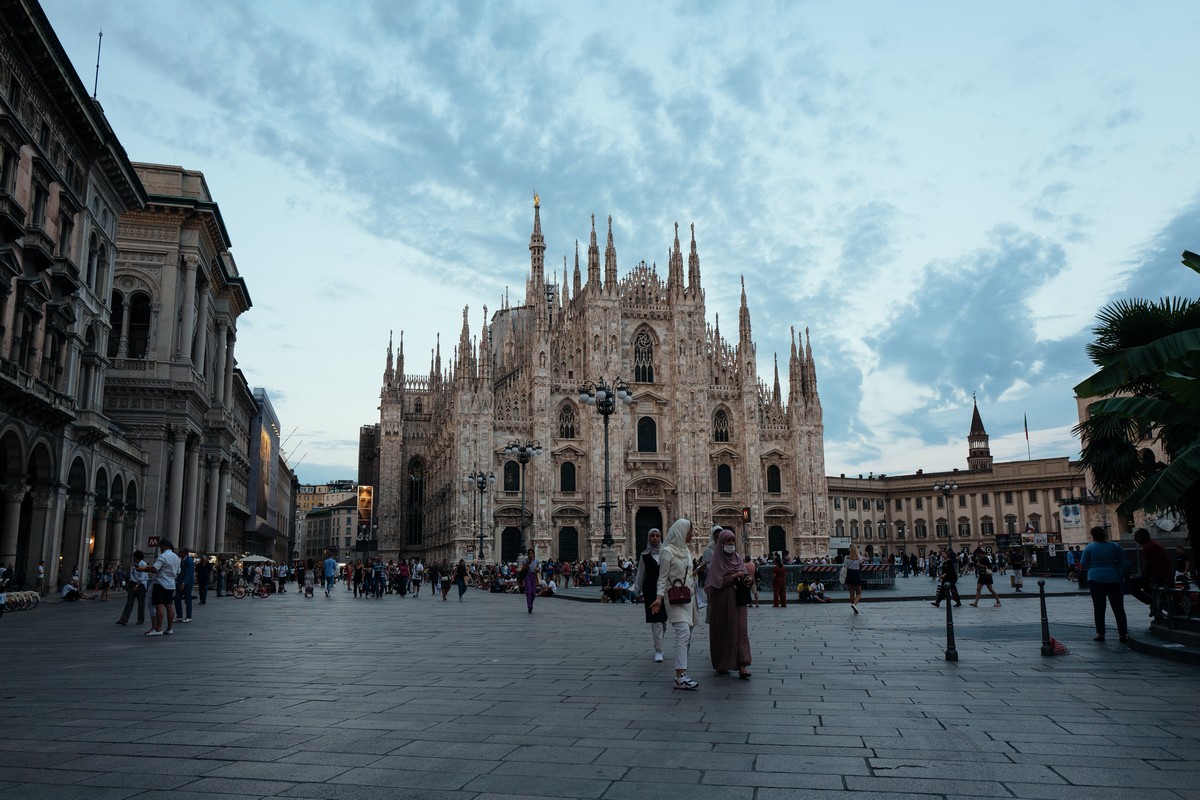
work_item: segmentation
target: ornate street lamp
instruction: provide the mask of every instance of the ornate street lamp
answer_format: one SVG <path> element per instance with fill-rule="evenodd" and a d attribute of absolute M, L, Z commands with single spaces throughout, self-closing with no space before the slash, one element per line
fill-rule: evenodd
<path fill-rule="evenodd" d="M 579 392 L 579 402 L 592 407 L 603 416 L 604 428 L 604 538 L 601 547 L 611 549 L 613 545 L 611 513 L 612 508 L 611 489 L 609 435 L 609 419 L 616 410 L 618 400 L 625 405 L 631 404 L 632 396 L 626 383 L 618 377 L 615 383 L 615 389 L 608 386 L 602 376 L 598 383 L 587 382 L 581 386 Z"/>
<path fill-rule="evenodd" d="M 951 497 L 953 492 L 957 491 L 958 487 L 956 481 L 950 480 L 944 480 L 942 481 L 936 481 L 933 485 L 934 491 L 942 494 L 945 499 L 944 502 L 947 520 L 947 539 L 952 551 L 953 522 L 953 517 L 951 505 Z"/>
<path fill-rule="evenodd" d="M 541 445 L 536 441 L 527 441 L 523 443 L 517 440 L 509 442 L 504 452 L 511 457 L 515 457 L 520 465 L 521 491 L 521 519 L 522 553 L 531 546 L 525 535 L 527 509 L 526 508 L 526 466 L 533 457 L 543 452 Z"/>
<path fill-rule="evenodd" d="M 947 641 L 944 653 L 945 660 L 949 662 L 957 662 L 958 658 L 954 629 L 952 604 L 950 593 L 950 583 L 947 581 L 942 583 L 942 593 L 941 597 L 946 603 L 946 619 Z M 945 509 L 947 513 L 948 526 L 947 537 L 950 541 L 949 521 L 951 517 L 950 499 L 953 493 L 958 487 L 956 481 L 944 480 L 933 484 L 934 491 L 942 494 L 945 499 Z M 948 543 L 947 553 L 949 558 L 954 558 L 952 543 Z"/>
<path fill-rule="evenodd" d="M 484 528 L 484 498 L 489 486 L 495 484 L 496 476 L 490 471 L 485 474 L 481 469 L 477 468 L 472 472 L 468 474 L 465 479 L 467 485 L 478 489 L 479 540 L 479 545 L 476 558 L 477 562 L 483 560 L 483 550 L 485 533 Z"/>

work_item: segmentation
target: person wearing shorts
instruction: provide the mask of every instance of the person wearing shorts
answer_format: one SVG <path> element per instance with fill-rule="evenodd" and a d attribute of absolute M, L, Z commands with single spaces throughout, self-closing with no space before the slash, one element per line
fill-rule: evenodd
<path fill-rule="evenodd" d="M 993 566 L 990 558 L 980 546 L 974 550 L 973 558 L 977 579 L 977 589 L 975 601 L 969 604 L 973 607 L 978 607 L 984 587 L 995 600 L 994 607 L 1001 607 L 1001 602 L 993 587 Z"/>
<path fill-rule="evenodd" d="M 152 602 L 155 608 L 151 629 L 146 631 L 144 635 L 149 636 L 170 635 L 174 633 L 175 611 L 173 601 L 181 563 L 179 556 L 173 550 L 173 543 L 169 540 L 163 538 L 160 542 L 160 553 L 152 565 L 136 567 L 139 571 L 149 573 L 154 575 L 151 591 Z"/>

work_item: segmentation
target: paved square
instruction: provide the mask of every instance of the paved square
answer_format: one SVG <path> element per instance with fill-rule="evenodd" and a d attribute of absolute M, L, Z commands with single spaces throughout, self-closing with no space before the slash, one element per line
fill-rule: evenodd
<path fill-rule="evenodd" d="M 702 686 L 695 692 L 672 691 L 670 644 L 665 664 L 655 664 L 641 607 L 541 600 L 528 615 L 522 598 L 469 591 L 466 599 L 354 599 L 339 585 L 331 599 L 289 593 L 264 599 L 210 598 L 173 637 L 145 638 L 137 626 L 114 626 L 122 602 L 51 604 L 1 618 L 0 793 L 7 800 L 30 798 L 440 798 L 459 800 L 517 797 L 696 800 L 955 797 L 1200 799 L 1200 704 L 1195 667 L 1153 659 L 1114 643 L 1091 642 L 1090 601 L 1083 597 L 1050 598 L 1052 634 L 1073 649 L 1068 657 L 1042 658 L 1037 599 L 1008 600 L 1001 609 L 956 609 L 959 663 L 944 662 L 944 613 L 916 600 L 866 603 L 859 618 L 844 604 L 751 609 L 752 680 L 715 677 L 707 662 L 707 630 L 697 627 L 689 670 Z M 1131 625 L 1142 626 L 1141 606 L 1131 604 Z"/>

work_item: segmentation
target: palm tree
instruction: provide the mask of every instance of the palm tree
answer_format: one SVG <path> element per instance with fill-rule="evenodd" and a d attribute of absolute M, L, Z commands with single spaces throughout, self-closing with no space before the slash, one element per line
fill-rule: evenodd
<path fill-rule="evenodd" d="M 1078 398 L 1106 397 L 1089 406 L 1089 418 L 1074 429 L 1082 441 L 1081 467 L 1091 471 L 1096 487 L 1107 497 L 1124 497 L 1117 512 L 1181 510 L 1187 522 L 1193 553 L 1200 553 L 1200 299 L 1167 298 L 1156 301 L 1133 299 L 1115 301 L 1101 310 L 1087 355 L 1101 369 L 1075 388 Z M 1200 274 L 1200 256 L 1184 250 L 1183 264 Z M 1147 438 L 1159 442 L 1167 460 L 1158 461 L 1151 450 L 1143 446 Z"/>

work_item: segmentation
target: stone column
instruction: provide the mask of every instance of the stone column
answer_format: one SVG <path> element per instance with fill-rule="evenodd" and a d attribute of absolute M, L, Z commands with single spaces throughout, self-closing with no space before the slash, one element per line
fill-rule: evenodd
<path fill-rule="evenodd" d="M 181 516 L 183 505 L 186 447 L 186 432 L 183 428 L 172 429 L 170 435 L 174 437 L 173 441 L 171 465 L 171 478 L 169 488 L 167 511 L 167 516 L 162 530 L 158 532 L 160 537 L 176 539 L 180 532 Z"/>
<path fill-rule="evenodd" d="M 182 546 L 191 550 L 195 550 L 195 533 L 196 527 L 198 486 L 200 477 L 199 460 L 199 444 L 197 443 L 187 452 L 187 466 L 185 504 L 183 512 L 182 531 L 180 538 Z"/>
<path fill-rule="evenodd" d="M 233 377 L 235 364 L 234 351 L 236 340 L 236 335 L 234 331 L 230 330 L 228 334 L 228 341 L 226 349 L 226 356 L 223 395 L 224 400 L 222 404 L 225 408 L 232 408 Z"/>
<path fill-rule="evenodd" d="M 196 326 L 195 344 L 193 350 L 193 362 L 198 370 L 204 370 L 207 345 L 207 324 L 211 292 L 207 286 L 200 296 L 200 308 Z"/>
<path fill-rule="evenodd" d="M 125 301 L 120 330 L 117 358 L 128 358 L 129 330 L 130 326 L 131 306 Z"/>
<path fill-rule="evenodd" d="M 141 515 L 135 510 L 126 510 L 125 515 L 124 524 L 127 543 L 127 554 L 131 556 L 134 549 L 141 549 L 142 545 L 138 540 L 140 533 L 138 526 Z"/>
<path fill-rule="evenodd" d="M 215 551 L 216 540 L 218 525 L 218 511 L 223 509 L 223 504 L 219 503 L 221 475 L 220 470 L 220 458 L 215 456 L 208 459 L 208 489 L 207 524 L 202 548 L 204 552 L 211 553 Z"/>
<path fill-rule="evenodd" d="M 30 487 L 23 484 L 5 484 L 0 491 L 0 497 L 4 499 L 3 527 L 0 531 L 0 563 L 6 565 L 11 562 L 15 562 L 19 529 L 21 505 Z"/>
<path fill-rule="evenodd" d="M 125 517 L 123 504 L 116 504 L 110 514 L 112 526 L 110 541 L 105 559 L 110 562 L 121 560 L 125 554 L 124 533 L 124 523 Z"/>
<path fill-rule="evenodd" d="M 224 320 L 218 320 L 216 328 L 216 341 L 217 351 L 212 375 L 208 376 L 210 383 L 210 396 L 213 404 L 224 405 L 225 392 L 224 392 L 227 345 L 227 331 L 228 327 Z"/>
<path fill-rule="evenodd" d="M 94 511 L 95 529 L 95 538 L 88 558 L 81 567 L 81 580 L 85 585 L 90 578 L 92 563 L 98 563 L 103 566 L 108 539 L 109 517 L 109 505 L 105 502 L 96 504 Z"/>
<path fill-rule="evenodd" d="M 197 271 L 199 264 L 199 259 L 193 255 L 184 255 L 185 280 L 184 295 L 182 309 L 183 314 L 180 332 L 180 340 L 177 344 L 175 350 L 177 356 L 182 359 L 190 359 L 192 351 L 192 342 L 195 319 L 195 298 Z"/>
<path fill-rule="evenodd" d="M 218 521 L 216 531 L 216 540 L 213 551 L 226 552 L 225 538 L 226 530 L 226 511 L 230 488 L 231 477 L 229 463 L 222 463 L 221 468 L 218 496 Z"/>
<path fill-rule="evenodd" d="M 69 543 L 79 540 L 83 540 L 86 534 L 84 527 L 87 503 L 86 496 L 72 495 L 66 498 L 64 510 L 63 535 L 62 542 L 47 555 L 47 587 L 53 592 L 62 585 L 64 575 L 69 576 L 71 569 L 78 564 L 79 547 L 77 543 L 71 553 L 62 553 L 63 549 Z M 67 559 L 60 563 L 60 554 Z"/>
<path fill-rule="evenodd" d="M 55 487 L 42 486 L 32 492 L 32 511 L 29 535 L 29 546 L 26 557 L 27 561 L 24 565 L 18 565 L 18 571 L 24 570 L 28 580 L 36 574 L 36 565 L 45 547 L 47 539 L 51 538 L 54 521 L 54 501 L 59 490 Z"/>
<path fill-rule="evenodd" d="M 47 587 L 54 586 L 57 579 L 58 567 L 58 556 L 61 549 L 63 538 L 64 519 L 66 504 L 66 486 L 55 486 L 51 514 L 51 520 L 49 533 L 44 540 L 40 558 L 45 562 Z"/>
<path fill-rule="evenodd" d="M 76 556 L 75 562 L 71 567 L 79 569 L 81 578 L 85 576 L 89 558 L 89 541 L 92 534 L 94 512 L 95 514 L 95 494 L 89 492 L 84 495 L 83 516 L 79 546 Z"/>

